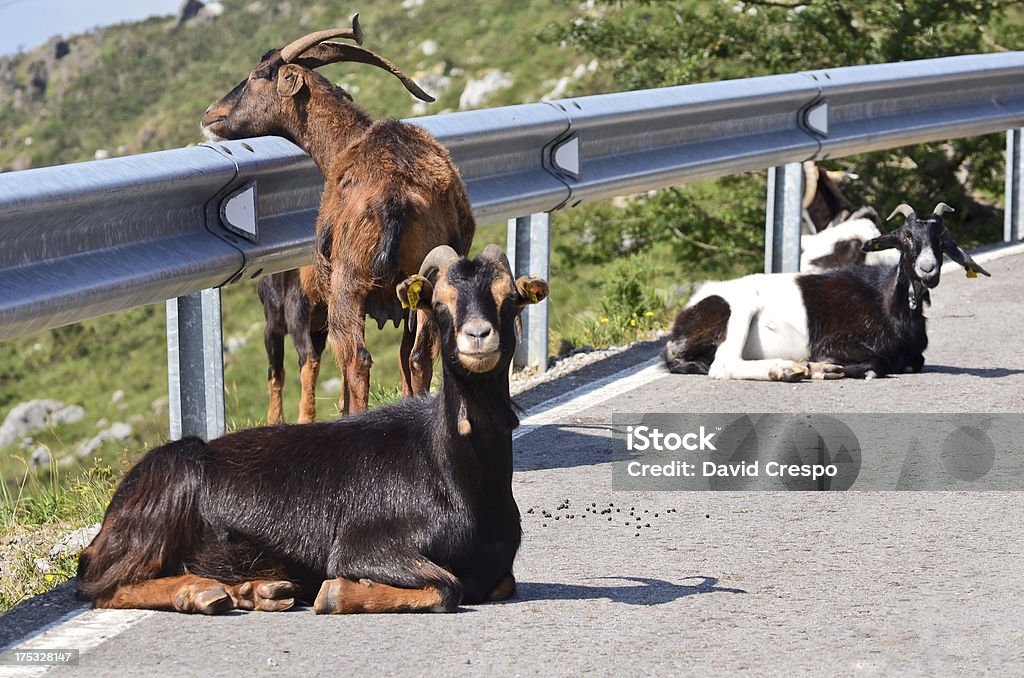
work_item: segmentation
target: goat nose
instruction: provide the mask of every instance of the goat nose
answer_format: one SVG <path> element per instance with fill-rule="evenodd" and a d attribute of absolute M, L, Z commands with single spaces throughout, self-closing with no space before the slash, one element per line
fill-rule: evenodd
<path fill-rule="evenodd" d="M 918 262 L 919 267 L 922 272 L 927 273 L 931 273 L 935 268 L 936 262 L 930 259 L 928 260 L 923 260 Z"/>
<path fill-rule="evenodd" d="M 476 321 L 465 324 L 463 327 L 463 332 L 468 336 L 479 341 L 485 339 L 492 333 L 493 329 L 490 323 L 485 321 Z"/>

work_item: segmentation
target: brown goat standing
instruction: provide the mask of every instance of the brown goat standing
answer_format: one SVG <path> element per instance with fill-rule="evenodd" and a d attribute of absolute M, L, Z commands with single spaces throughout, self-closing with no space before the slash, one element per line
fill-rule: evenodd
<path fill-rule="evenodd" d="M 367 410 L 371 359 L 364 342 L 366 313 L 382 327 L 389 319 L 397 325 L 406 317 L 393 292 L 397 283 L 416 272 L 425 255 L 437 245 L 448 245 L 461 255 L 467 254 L 476 228 L 465 187 L 445 148 L 421 128 L 395 120 L 374 121 L 354 104 L 349 94 L 312 70 L 326 64 L 349 61 L 371 64 L 394 74 L 413 95 L 425 101 L 434 101 L 393 64 L 370 51 L 354 45 L 326 41 L 335 37 L 362 41 L 357 15 L 351 29 L 333 29 L 308 35 L 279 50 L 268 51 L 246 79 L 208 109 L 201 122 L 206 135 L 234 139 L 265 135 L 283 136 L 308 152 L 326 178 L 318 216 L 313 266 L 264 278 L 259 285 L 267 321 L 265 337 L 270 365 L 268 423 L 282 422 L 283 333 L 291 332 L 300 355 L 302 387 L 299 422 L 315 419 L 315 384 L 325 340 L 324 323 L 345 383 L 339 405 L 343 413 Z M 417 329 L 407 319 L 400 354 L 403 395 L 419 395 L 428 391 L 437 350 L 436 333 L 428 316 L 418 312 Z"/>

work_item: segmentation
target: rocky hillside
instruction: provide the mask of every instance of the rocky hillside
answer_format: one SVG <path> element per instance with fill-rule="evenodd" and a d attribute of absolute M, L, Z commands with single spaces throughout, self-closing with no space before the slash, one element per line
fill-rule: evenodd
<path fill-rule="evenodd" d="M 14 57 L 0 58 L 0 170 L 14 170 L 178 147 L 198 141 L 198 119 L 208 104 L 233 86 L 263 52 L 310 31 L 347 23 L 351 12 L 361 11 L 366 46 L 396 62 L 439 99 L 434 105 L 417 104 L 381 71 L 363 66 L 337 65 L 323 69 L 374 115 L 405 117 L 452 110 L 526 102 L 586 92 L 594 64 L 585 64 L 577 54 L 540 46 L 535 37 L 547 24 L 568 21 L 579 8 L 569 3 L 535 0 L 459 2 L 455 0 L 377 0 L 371 5 L 265 0 L 226 0 L 220 3 L 185 0 L 178 15 L 109 27 L 88 34 L 54 38 L 48 44 Z"/>

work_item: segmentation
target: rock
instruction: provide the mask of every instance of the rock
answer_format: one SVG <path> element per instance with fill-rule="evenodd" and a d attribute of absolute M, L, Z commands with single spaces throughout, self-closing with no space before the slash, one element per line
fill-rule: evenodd
<path fill-rule="evenodd" d="M 33 61 L 28 65 L 29 83 L 30 91 L 34 100 L 40 100 L 44 97 L 48 84 L 49 75 L 47 64 L 43 61 Z"/>
<path fill-rule="evenodd" d="M 439 46 L 437 42 L 433 40 L 429 39 L 420 44 L 420 49 L 425 56 L 431 56 L 437 53 Z"/>
<path fill-rule="evenodd" d="M 33 453 L 30 459 L 31 466 L 35 468 L 48 468 L 52 462 L 52 456 L 49 449 L 43 445 L 39 445 Z"/>
<path fill-rule="evenodd" d="M 444 74 L 444 64 L 438 64 L 438 66 L 430 71 L 423 71 L 419 72 L 415 75 L 414 79 L 424 90 L 438 99 L 450 88 L 453 80 L 449 75 Z M 416 101 L 413 105 L 412 110 L 414 115 L 424 115 L 428 113 L 432 105 L 426 102 Z"/>
<path fill-rule="evenodd" d="M 46 399 L 38 399 L 15 405 L 8 413 L 3 423 L 0 427 L 0 448 L 4 447 L 39 430 L 44 430 L 61 424 L 74 423 L 81 420 L 85 414 L 84 408 L 76 405 L 67 405 L 58 401 Z"/>
<path fill-rule="evenodd" d="M 176 24 L 178 26 L 192 22 L 202 22 L 211 20 L 222 15 L 224 11 L 224 5 L 220 2 L 202 2 L 199 0 L 185 0 L 180 7 Z"/>
<path fill-rule="evenodd" d="M 56 544 L 52 548 L 49 552 L 49 557 L 54 558 L 69 555 L 76 555 L 90 543 L 100 531 L 101 525 L 99 523 L 74 530 L 66 535 Z"/>
<path fill-rule="evenodd" d="M 112 394 L 110 403 L 116 403 L 120 401 L 124 398 L 125 394 L 124 390 L 118 389 Z"/>
<path fill-rule="evenodd" d="M 205 7 L 205 4 L 199 0 L 184 0 L 178 12 L 177 25 L 180 26 L 196 18 L 201 10 Z"/>
<path fill-rule="evenodd" d="M 322 393 L 329 394 L 340 394 L 342 390 L 342 381 L 340 377 L 335 377 L 328 380 L 321 385 L 320 390 Z"/>
<path fill-rule="evenodd" d="M 200 13 L 200 18 L 205 19 L 210 19 L 221 16 L 224 12 L 224 5 L 220 2 L 208 2 Z"/>
<path fill-rule="evenodd" d="M 82 458 L 90 456 L 106 442 L 121 441 L 126 439 L 132 435 L 132 426 L 124 422 L 115 422 L 111 427 L 102 431 L 94 437 L 79 445 L 75 452 L 76 456 Z"/>
<path fill-rule="evenodd" d="M 97 149 L 94 153 L 94 160 L 102 160 L 110 158 L 110 152 L 105 149 Z"/>
<path fill-rule="evenodd" d="M 247 339 L 243 336 L 234 336 L 228 338 L 225 342 L 225 350 L 227 354 L 232 354 L 244 347 L 247 343 Z"/>
<path fill-rule="evenodd" d="M 35 558 L 33 562 L 38 571 L 44 574 L 48 573 L 52 570 L 52 566 L 50 564 L 46 559 L 42 558 Z"/>
<path fill-rule="evenodd" d="M 514 84 L 510 74 L 494 69 L 489 69 L 481 78 L 468 81 L 460 97 L 459 108 L 464 109 L 481 107 L 493 93 L 505 89 Z"/>
<path fill-rule="evenodd" d="M 53 56 L 54 60 L 60 60 L 70 54 L 71 49 L 69 43 L 61 37 L 58 36 L 50 40 L 53 48 Z"/>
<path fill-rule="evenodd" d="M 111 440 L 119 441 L 127 439 L 131 436 L 133 430 L 131 424 L 124 422 L 115 422 L 107 431 L 109 434 Z"/>
<path fill-rule="evenodd" d="M 169 407 L 169 396 L 164 395 L 157 398 L 152 402 L 151 407 L 155 414 L 159 415 L 167 411 Z"/>

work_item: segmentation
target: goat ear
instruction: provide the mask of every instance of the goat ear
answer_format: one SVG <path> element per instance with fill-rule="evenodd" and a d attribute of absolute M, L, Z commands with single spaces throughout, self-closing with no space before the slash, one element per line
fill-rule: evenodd
<path fill-rule="evenodd" d="M 277 86 L 277 91 L 280 96 L 285 97 L 290 97 L 298 93 L 305 84 L 303 70 L 302 68 L 293 64 L 285 64 L 278 69 Z"/>
<path fill-rule="evenodd" d="M 427 277 L 416 274 L 406 279 L 397 286 L 396 291 L 398 297 L 404 309 L 430 310 L 433 287 Z"/>
<path fill-rule="evenodd" d="M 944 249 L 945 253 L 955 262 L 965 269 L 967 278 L 976 278 L 979 272 L 989 278 L 992 275 L 979 265 L 954 241 L 950 239 Z"/>
<path fill-rule="evenodd" d="M 521 276 L 515 282 L 517 292 L 520 298 L 520 306 L 539 303 L 549 296 L 549 286 L 547 282 L 541 278 L 530 276 Z"/>
<path fill-rule="evenodd" d="M 867 252 L 879 251 L 889 249 L 899 248 L 900 244 L 900 240 L 899 229 L 867 241 L 862 247 L 862 251 Z"/>

